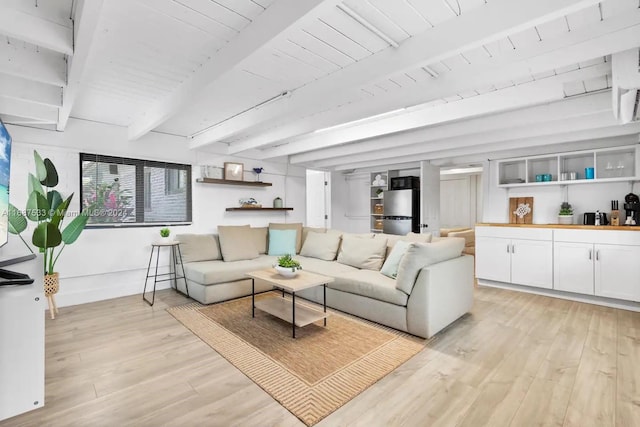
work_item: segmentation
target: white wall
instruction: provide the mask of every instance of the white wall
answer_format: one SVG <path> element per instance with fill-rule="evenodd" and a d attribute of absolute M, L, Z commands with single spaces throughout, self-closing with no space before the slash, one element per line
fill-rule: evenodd
<path fill-rule="evenodd" d="M 476 174 L 463 173 L 459 174 L 441 175 L 440 208 L 440 222 L 442 228 L 473 227 L 477 222 L 481 221 L 482 215 L 482 195 L 481 174 Z"/>
<path fill-rule="evenodd" d="M 497 186 L 498 178 L 498 166 L 497 161 L 485 162 L 485 168 L 483 176 L 485 197 L 484 196 L 483 222 L 497 223 L 508 223 L 508 201 L 510 197 L 526 197 L 530 196 L 534 198 L 533 223 L 540 224 L 552 224 L 557 223 L 557 215 L 561 204 L 566 198 L 574 209 L 574 222 L 582 224 L 584 212 L 594 212 L 598 209 L 602 212 L 609 213 L 611 209 L 611 200 L 619 200 L 622 208 L 625 195 L 632 191 L 637 194 L 640 189 L 640 185 L 633 185 L 627 182 L 609 183 L 596 183 L 576 184 L 563 186 L 557 185 L 538 187 L 522 187 L 505 189 Z"/>
<path fill-rule="evenodd" d="M 332 228 L 352 233 L 365 233 L 370 232 L 370 214 L 369 210 L 370 198 L 370 174 L 368 173 L 345 175 L 339 172 L 333 172 L 331 175 L 332 186 L 331 191 L 331 206 Z"/>
<path fill-rule="evenodd" d="M 34 170 L 32 151 L 36 148 L 42 156 L 51 158 L 60 173 L 60 184 L 57 188 L 64 196 L 73 192 L 77 194 L 69 211 L 77 211 L 80 187 L 79 152 L 83 152 L 191 164 L 193 183 L 193 222 L 191 226 L 171 227 L 173 234 L 192 232 L 214 232 L 219 224 L 249 224 L 262 227 L 270 222 L 305 222 L 305 169 L 284 164 L 270 163 L 188 150 L 186 139 L 153 132 L 138 141 L 128 141 L 126 128 L 71 119 L 64 133 L 21 127 L 9 126 L 13 141 L 10 200 L 19 208 L 25 207 L 27 195 L 27 174 Z M 61 276 L 61 289 L 57 299 L 59 307 L 141 293 L 150 251 L 150 243 L 157 238 L 159 227 L 137 228 L 86 229 L 76 243 L 67 247 L 57 263 L 57 269 Z M 254 180 L 253 167 L 265 167 L 260 179 L 274 183 L 272 187 L 247 187 L 216 185 L 196 183 L 200 164 L 222 166 L 224 161 L 235 161 L 245 163 L 245 180 Z M 254 197 L 265 206 L 272 206 L 273 199 L 278 196 L 284 199 L 285 206 L 294 208 L 293 212 L 281 213 L 257 212 L 226 212 L 224 208 L 238 206 L 239 198 Z M 1 253 L 28 253 L 12 235 L 10 245 Z M 24 232 L 25 239 L 30 241 L 30 232 Z M 164 282 L 162 287 L 168 287 L 169 282 Z"/>

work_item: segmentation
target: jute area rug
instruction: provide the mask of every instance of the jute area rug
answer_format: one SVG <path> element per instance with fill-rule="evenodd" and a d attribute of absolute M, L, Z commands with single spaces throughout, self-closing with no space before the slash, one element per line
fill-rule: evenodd
<path fill-rule="evenodd" d="M 325 329 L 321 321 L 296 330 L 296 339 L 291 338 L 291 325 L 257 309 L 255 318 L 251 318 L 251 296 L 206 307 L 197 303 L 171 308 L 167 311 L 308 426 L 314 425 L 382 378 L 424 348 L 426 341 L 411 336 L 379 325 L 331 312 Z M 277 297 L 278 293 L 261 294 L 255 299 Z"/>

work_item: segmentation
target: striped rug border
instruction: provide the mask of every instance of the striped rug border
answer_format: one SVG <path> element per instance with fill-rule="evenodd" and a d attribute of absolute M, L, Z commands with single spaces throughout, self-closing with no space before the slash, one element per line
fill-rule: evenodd
<path fill-rule="evenodd" d="M 269 394 L 284 407 L 308 426 L 312 426 L 342 406 L 401 365 L 424 348 L 427 342 L 399 331 L 364 320 L 331 311 L 332 316 L 340 316 L 350 321 L 389 332 L 394 338 L 314 384 L 309 384 L 281 364 L 200 312 L 205 306 L 198 302 L 166 309 L 170 314 Z"/>

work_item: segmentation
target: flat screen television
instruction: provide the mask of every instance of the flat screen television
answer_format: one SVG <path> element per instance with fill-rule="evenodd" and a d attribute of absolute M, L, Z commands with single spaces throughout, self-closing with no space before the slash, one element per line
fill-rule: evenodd
<path fill-rule="evenodd" d="M 8 243 L 9 217 L 9 201 L 10 179 L 11 153 L 12 138 L 2 120 L 0 118 L 0 248 Z M 31 284 L 35 281 L 28 276 L 28 275 L 7 270 L 0 269 L 0 286 L 23 285 Z M 29 260 L 34 259 L 35 255 L 31 254 L 26 256 L 5 260 L 0 260 L 0 267 L 10 265 Z"/>
<path fill-rule="evenodd" d="M 9 206 L 9 185 L 10 177 L 11 155 L 11 149 L 12 139 L 6 127 L 0 118 L 0 247 L 6 244 L 8 240 L 8 222 L 9 218 L 8 214 Z"/>

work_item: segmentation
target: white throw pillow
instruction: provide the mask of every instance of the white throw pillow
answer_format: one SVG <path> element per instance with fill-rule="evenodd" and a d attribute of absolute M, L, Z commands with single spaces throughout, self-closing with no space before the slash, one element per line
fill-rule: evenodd
<path fill-rule="evenodd" d="M 335 260 L 337 251 L 340 244 L 341 236 L 335 233 L 321 233 L 309 231 L 307 234 L 301 250 L 300 255 L 324 260 L 329 261 Z"/>
<path fill-rule="evenodd" d="M 433 243 L 412 243 L 402 258 L 399 265 L 396 281 L 396 288 L 410 295 L 420 270 L 431 265 L 451 259 L 456 258 L 460 256 L 464 247 L 465 240 L 461 238 L 449 238 Z"/>
<path fill-rule="evenodd" d="M 352 266 L 356 268 L 379 271 L 382 265 L 386 251 L 387 239 L 374 239 L 355 237 L 348 235 L 343 235 L 340 252 L 337 259 L 339 263 Z"/>
<path fill-rule="evenodd" d="M 400 240 L 393 247 L 391 251 L 387 257 L 380 271 L 383 274 L 391 278 L 396 279 L 399 266 L 402 258 L 405 254 L 411 244 L 411 242 Z"/>

